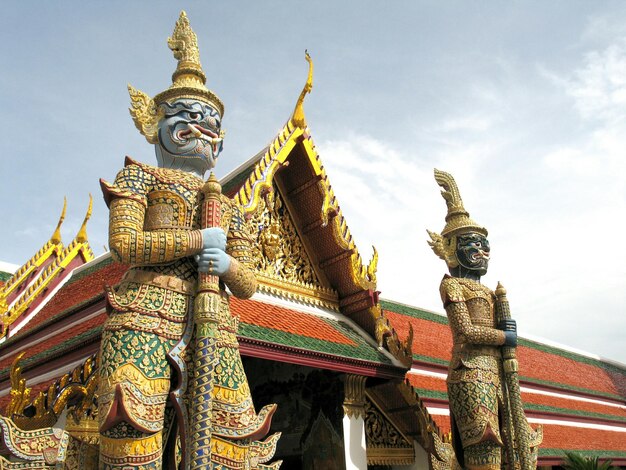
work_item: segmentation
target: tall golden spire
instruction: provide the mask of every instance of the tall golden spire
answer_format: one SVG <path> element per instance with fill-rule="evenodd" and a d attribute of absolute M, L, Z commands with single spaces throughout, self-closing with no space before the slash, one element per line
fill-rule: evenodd
<path fill-rule="evenodd" d="M 80 243 L 84 243 L 88 241 L 86 229 L 87 223 L 90 218 L 92 214 L 93 204 L 93 199 L 91 194 L 89 194 L 89 202 L 88 209 L 81 227 L 76 237 L 76 241 Z"/>
<path fill-rule="evenodd" d="M 313 85 L 313 62 L 307 50 L 305 50 L 305 58 L 309 64 L 309 70 L 307 80 L 299 97 L 297 102 L 291 119 L 293 123 L 297 126 L 302 128 L 306 127 L 306 123 L 303 105 L 304 99 L 306 95 L 311 92 Z"/>
<path fill-rule="evenodd" d="M 60 217 L 56 228 L 50 240 L 53 244 L 59 244 L 62 242 L 60 230 L 66 215 L 67 203 L 67 199 L 68 198 L 64 197 L 64 203 L 61 216 Z"/>

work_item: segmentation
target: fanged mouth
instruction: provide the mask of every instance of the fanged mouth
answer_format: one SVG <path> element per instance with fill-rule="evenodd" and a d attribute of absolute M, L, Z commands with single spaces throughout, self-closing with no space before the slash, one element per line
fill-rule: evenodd
<path fill-rule="evenodd" d="M 489 261 L 490 257 L 489 253 L 481 250 L 479 250 L 479 251 L 471 256 L 472 261 L 476 261 L 483 260 Z"/>
<path fill-rule="evenodd" d="M 181 140 L 189 140 L 192 135 L 197 139 L 203 140 L 211 144 L 215 145 L 221 142 L 224 139 L 208 129 L 202 127 L 198 125 L 187 124 L 187 129 L 181 130 L 177 132 L 177 138 Z"/>

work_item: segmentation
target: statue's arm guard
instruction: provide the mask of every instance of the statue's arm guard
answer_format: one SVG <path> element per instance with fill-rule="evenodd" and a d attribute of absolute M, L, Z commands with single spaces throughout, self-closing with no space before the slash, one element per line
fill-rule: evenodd
<path fill-rule="evenodd" d="M 505 343 L 505 336 L 504 332 L 498 329 L 484 326 L 478 326 L 473 324 L 469 313 L 467 304 L 461 286 L 452 278 L 445 278 L 441 284 L 440 290 L 442 299 L 449 321 L 450 327 L 462 343 L 500 346 Z"/>
<path fill-rule="evenodd" d="M 202 247 L 202 233 L 198 230 L 182 229 L 173 229 L 148 231 L 144 230 L 144 222 L 147 206 L 147 200 L 146 196 L 148 188 L 147 176 L 137 165 L 128 165 L 117 175 L 114 185 L 101 180 L 101 185 L 105 199 L 110 209 L 109 228 L 109 247 L 114 259 L 121 262 L 134 265 L 144 265 L 164 263 L 173 261 L 179 258 L 191 256 L 199 252 Z"/>
<path fill-rule="evenodd" d="M 226 252 L 231 258 L 231 263 L 229 269 L 221 278 L 235 296 L 244 299 L 250 298 L 256 291 L 257 283 L 253 270 L 253 266 L 251 234 L 249 232 L 249 224 L 246 223 L 240 207 L 236 203 L 231 202 L 233 210 L 231 224 L 229 230 L 227 239 Z"/>

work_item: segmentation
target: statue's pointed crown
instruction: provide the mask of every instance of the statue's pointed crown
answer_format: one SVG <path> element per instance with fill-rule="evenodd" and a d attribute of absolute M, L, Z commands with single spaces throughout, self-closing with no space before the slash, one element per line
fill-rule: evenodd
<path fill-rule="evenodd" d="M 452 175 L 446 172 L 435 169 L 434 172 L 435 179 L 442 188 L 441 194 L 446 202 L 448 212 L 445 218 L 446 224 L 441 233 L 442 237 L 449 237 L 463 233 L 476 232 L 487 236 L 487 229 L 479 225 L 469 217 L 469 213 L 465 210 L 458 187 Z"/>
<path fill-rule="evenodd" d="M 131 100 L 130 112 L 136 126 L 149 142 L 156 143 L 157 122 L 162 116 L 158 106 L 164 102 L 186 98 L 201 101 L 213 107 L 223 116 L 224 112 L 224 106 L 221 100 L 205 86 L 206 82 L 206 76 L 201 66 L 196 34 L 192 30 L 185 11 L 182 11 L 175 26 L 172 36 L 168 38 L 167 43 L 178 63 L 172 77 L 172 84 L 169 88 L 152 98 L 129 85 L 128 87 Z"/>
<path fill-rule="evenodd" d="M 434 252 L 452 268 L 458 266 L 458 261 L 456 257 L 456 235 L 472 232 L 488 235 L 487 229 L 479 225 L 469 217 L 469 213 L 465 209 L 458 188 L 452 175 L 446 172 L 435 169 L 434 172 L 435 179 L 442 188 L 441 194 L 446 202 L 448 212 L 445 219 L 446 224 L 440 235 L 434 232 L 428 231 L 431 240 L 428 242 Z"/>

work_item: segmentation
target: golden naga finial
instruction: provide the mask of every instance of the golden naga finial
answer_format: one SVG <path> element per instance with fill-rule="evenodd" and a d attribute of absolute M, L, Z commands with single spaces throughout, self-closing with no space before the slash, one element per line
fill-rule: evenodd
<path fill-rule="evenodd" d="M 26 387 L 26 379 L 22 377 L 20 362 L 25 354 L 25 351 L 21 351 L 15 358 L 10 369 L 10 375 L 11 389 L 10 394 L 11 398 L 5 410 L 5 416 L 11 418 L 13 414 L 20 414 L 29 401 L 31 392 L 30 388 Z"/>
<path fill-rule="evenodd" d="M 487 236 L 487 229 L 479 225 L 469 217 L 469 213 L 465 210 L 458 187 L 452 175 L 446 172 L 435 169 L 434 172 L 435 179 L 442 188 L 441 195 L 445 199 L 448 210 L 446 217 L 446 225 L 440 234 L 427 230 L 431 239 L 428 243 L 438 257 L 444 260 L 451 269 L 459 265 L 456 257 L 456 236 L 463 233 L 476 232 Z"/>
<path fill-rule="evenodd" d="M 67 199 L 68 198 L 64 197 L 64 203 L 61 215 L 58 222 L 57 226 L 50 240 L 52 243 L 57 245 L 61 243 L 62 242 L 60 230 L 63 222 L 64 222 L 66 214 L 67 204 Z"/>
<path fill-rule="evenodd" d="M 92 214 L 93 203 L 93 199 L 91 194 L 89 194 L 89 202 L 88 209 L 81 227 L 76 237 L 76 241 L 80 243 L 84 243 L 88 241 L 86 229 L 86 225 Z"/>
<path fill-rule="evenodd" d="M 371 259 L 366 269 L 368 278 L 371 282 L 376 283 L 377 279 L 376 272 L 377 274 L 377 269 L 379 256 L 376 248 L 372 245 L 373 254 Z"/>
<path fill-rule="evenodd" d="M 6 301 L 6 293 L 3 288 L 0 288 L 0 337 L 4 336 L 6 332 L 5 329 L 5 325 L 3 321 L 4 314 L 5 315 L 8 311 L 8 305 Z"/>
<path fill-rule="evenodd" d="M 302 128 L 306 127 L 306 123 L 303 105 L 304 99 L 307 93 L 311 92 L 313 85 L 313 62 L 307 50 L 305 50 L 305 58 L 309 64 L 309 70 L 307 80 L 297 102 L 291 119 L 294 124 L 295 125 Z"/>
<path fill-rule="evenodd" d="M 168 46 L 173 52 L 174 57 L 178 62 L 177 67 L 172 76 L 172 85 L 164 91 L 151 98 L 147 94 L 128 85 L 128 89 L 131 100 L 130 114 L 138 130 L 151 143 L 157 143 L 158 122 L 164 114 L 159 105 L 165 102 L 170 102 L 179 99 L 194 99 L 207 104 L 219 112 L 220 116 L 224 116 L 224 106 L 221 100 L 205 86 L 206 78 L 199 59 L 199 52 L 196 35 L 191 28 L 186 12 L 182 11 L 176 24 L 172 36 L 167 39 Z"/>

